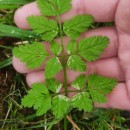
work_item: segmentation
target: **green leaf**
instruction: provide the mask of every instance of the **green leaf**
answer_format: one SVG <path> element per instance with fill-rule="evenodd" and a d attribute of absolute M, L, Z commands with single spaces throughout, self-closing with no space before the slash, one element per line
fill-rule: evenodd
<path fill-rule="evenodd" d="M 53 41 L 50 43 L 50 49 L 55 55 L 59 55 L 62 49 L 62 48 L 57 42 Z"/>
<path fill-rule="evenodd" d="M 39 34 L 41 34 L 43 40 L 48 41 L 50 41 L 57 35 L 58 31 L 58 26 L 56 21 L 47 19 L 47 18 L 40 16 L 31 16 L 27 17 L 27 20 L 30 26 L 34 31 L 35 32 Z"/>
<path fill-rule="evenodd" d="M 67 63 L 68 67 L 73 70 L 76 71 L 82 71 L 80 72 L 86 71 L 86 63 L 85 65 L 84 61 L 82 61 L 80 57 L 76 55 L 71 55 L 68 60 Z"/>
<path fill-rule="evenodd" d="M 46 79 L 46 85 L 48 89 L 55 93 L 58 93 L 60 90 L 62 86 L 63 85 L 59 82 L 57 82 L 55 78 L 50 78 L 52 79 Z"/>
<path fill-rule="evenodd" d="M 38 116 L 40 116 L 47 112 L 51 107 L 51 98 L 49 94 L 49 92 L 47 88 L 44 84 L 40 83 L 36 83 L 32 85 L 32 89 L 27 92 L 29 93 L 25 96 L 24 97 L 22 100 L 22 104 L 24 107 L 28 107 L 28 108 L 32 107 L 37 111 L 36 114 Z"/>
<path fill-rule="evenodd" d="M 18 5 L 10 5 L 6 4 L 8 5 L 4 4 L 2 5 L 0 2 L 0 9 L 15 9 L 19 7 Z"/>
<path fill-rule="evenodd" d="M 12 57 L 9 57 L 9 58 L 3 61 L 0 61 L 0 69 L 3 68 L 4 68 L 12 64 Z"/>
<path fill-rule="evenodd" d="M 92 36 L 92 37 L 81 40 L 78 45 L 78 52 L 85 60 L 89 61 L 93 61 L 97 60 L 100 56 L 101 54 L 107 46 L 109 42 L 109 38 L 105 36 Z"/>
<path fill-rule="evenodd" d="M 54 58 L 49 59 L 46 64 L 45 71 L 45 77 L 47 78 L 51 78 L 56 74 L 63 69 L 63 68 L 58 58 L 56 57 L 52 57 Z"/>
<path fill-rule="evenodd" d="M 41 12 L 44 16 L 57 16 L 66 12 L 71 9 L 71 0 L 37 0 L 37 3 L 39 8 Z"/>
<path fill-rule="evenodd" d="M 57 11 L 57 14 L 60 15 L 70 10 L 72 6 L 71 5 L 71 1 L 73 0 L 49 0 L 53 2 L 53 5 L 54 3 Z"/>
<path fill-rule="evenodd" d="M 79 111 L 84 110 L 86 112 L 90 112 L 92 109 L 93 108 L 92 101 L 89 97 L 89 94 L 86 92 L 81 92 L 83 93 L 79 93 L 72 97 L 72 102 L 73 108 L 78 108 Z"/>
<path fill-rule="evenodd" d="M 76 52 L 77 50 L 77 43 L 74 41 L 73 41 L 69 43 L 68 44 L 66 48 L 66 49 L 68 53 L 68 54 L 72 54 Z"/>
<path fill-rule="evenodd" d="M 83 74 L 79 76 L 72 82 L 71 86 L 79 90 L 86 86 L 87 80 L 87 78 L 85 74 Z"/>
<path fill-rule="evenodd" d="M 19 47 L 15 47 L 13 50 L 13 55 L 18 58 L 23 62 L 25 62 L 28 68 L 32 69 L 37 68 L 41 65 L 42 65 L 43 62 L 47 55 L 48 55 L 43 45 L 43 44 L 36 42 L 35 42 L 31 44 L 20 45 Z"/>
<path fill-rule="evenodd" d="M 38 108 L 36 114 L 37 116 L 41 116 L 46 113 L 50 108 L 51 110 L 51 96 L 50 95 L 46 95 L 41 99 L 39 99 L 39 101 L 39 103 L 41 103 L 40 107 Z M 42 100 L 44 101 L 40 101 L 40 100 Z M 37 105 L 38 103 L 38 102 L 36 103 Z M 34 109 L 35 109 L 35 108 L 34 107 Z"/>
<path fill-rule="evenodd" d="M 88 88 L 92 98 L 92 100 L 100 103 L 106 102 L 106 94 L 110 93 L 117 83 L 118 82 L 114 79 L 112 79 L 105 77 L 94 74 L 93 74 L 89 76 L 88 79 Z"/>
<path fill-rule="evenodd" d="M 78 15 L 80 16 L 76 16 L 69 20 L 65 21 L 63 27 L 64 33 L 72 39 L 74 39 L 80 36 L 80 33 L 83 32 L 88 29 L 88 27 L 92 25 L 93 21 L 93 17 L 90 15 Z"/>
<path fill-rule="evenodd" d="M 64 117 L 64 115 L 66 115 L 69 111 L 70 103 L 70 99 L 68 97 L 61 95 L 57 95 L 59 96 L 55 96 L 52 100 L 52 106 L 53 116 L 54 114 L 55 118 L 60 119 Z"/>
<path fill-rule="evenodd" d="M 5 37 L 6 36 L 18 38 L 23 40 L 26 39 L 26 40 L 31 38 L 35 38 L 33 37 L 37 38 L 40 36 L 35 35 L 37 34 L 31 31 L 19 29 L 19 28 L 8 25 L 2 24 L 0 22 L 0 36 Z"/>
<path fill-rule="evenodd" d="M 57 32 L 53 32 L 49 31 L 51 32 L 47 32 L 41 35 L 43 36 L 42 37 L 41 36 L 42 40 L 48 41 L 52 41 L 57 34 Z"/>
<path fill-rule="evenodd" d="M 51 2 L 48 1 L 50 0 L 37 0 L 38 7 L 43 15 L 44 16 L 56 16 L 57 14 L 56 10 Z"/>
<path fill-rule="evenodd" d="M 107 102 L 107 98 L 106 98 L 105 94 L 104 94 L 98 90 L 94 90 L 90 89 L 89 92 L 90 90 L 90 94 L 92 97 L 93 102 L 103 103 Z"/>
<path fill-rule="evenodd" d="M 33 0 L 1 0 L 0 3 L 0 4 L 4 4 L 8 5 L 6 4 L 10 5 L 14 4 L 15 5 L 22 5 L 35 1 Z"/>

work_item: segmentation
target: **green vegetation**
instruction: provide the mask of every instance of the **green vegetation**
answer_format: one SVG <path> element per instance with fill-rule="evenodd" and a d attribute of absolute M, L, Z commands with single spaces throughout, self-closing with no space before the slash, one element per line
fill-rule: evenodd
<path fill-rule="evenodd" d="M 77 71 L 86 72 L 86 65 L 85 61 L 93 61 L 97 60 L 103 51 L 109 43 L 109 38 L 102 36 L 93 36 L 88 38 L 82 39 L 78 42 L 76 40 L 80 35 L 80 33 L 85 31 L 92 25 L 93 21 L 93 17 L 89 15 L 82 15 L 76 16 L 71 19 L 61 23 L 60 15 L 70 10 L 71 6 L 71 0 L 66 0 L 62 1 L 62 0 L 55 1 L 37 0 L 38 7 L 42 13 L 42 16 L 28 16 L 27 20 L 34 32 L 41 36 L 41 39 L 50 43 L 52 54 L 48 54 L 43 44 L 34 41 L 32 44 L 27 44 L 17 47 L 13 49 L 13 55 L 21 60 L 21 61 L 26 63 L 27 67 L 31 69 L 40 67 L 46 59 L 45 72 L 45 76 L 46 80 L 45 83 L 36 83 L 32 85 L 32 89 L 28 93 L 22 100 L 22 105 L 25 107 L 33 107 L 36 111 L 36 116 L 41 116 L 47 112 L 47 111 L 51 110 L 53 114 L 55 119 L 61 119 L 65 116 L 72 110 L 77 107 L 79 111 L 83 110 L 86 112 L 90 112 L 93 107 L 93 102 L 97 102 L 102 103 L 107 101 L 105 95 L 111 92 L 113 88 L 116 84 L 116 80 L 100 76 L 93 74 L 88 76 L 84 75 L 80 75 L 70 86 L 75 88 L 76 95 L 69 99 L 68 96 L 67 72 L 67 67 L 72 70 Z M 64 76 L 63 74 L 64 79 L 63 84 L 59 83 L 53 78 L 59 71 L 63 70 Z M 70 38 L 70 41 L 66 49 L 63 38 L 64 34 Z M 49 20 L 46 16 L 57 16 L 57 20 Z M 56 35 L 59 33 L 60 43 L 56 43 L 55 38 L 59 36 Z M 60 91 L 62 86 L 64 88 L 63 92 Z M 61 87 L 59 89 L 58 83 Z M 66 51 L 68 52 L 66 55 Z M 49 79 L 49 83 L 47 82 Z"/>
<path fill-rule="evenodd" d="M 61 23 L 60 19 L 60 15 L 71 8 L 70 0 L 58 1 L 55 0 L 51 3 L 44 0 L 38 0 L 38 4 L 43 16 L 32 16 L 27 18 L 28 21 L 33 31 L 26 31 L 14 27 L 13 17 L 14 10 L 22 5 L 32 1 L 30 0 L 23 0 L 18 2 L 18 0 L 9 0 L 0 2 L 0 8 L 3 12 L 0 27 L 0 33 L 1 41 L 5 41 L 5 37 L 10 37 L 12 41 L 0 45 L 1 52 L 0 69 L 1 67 L 0 74 L 0 93 L 2 93 L 0 103 L 2 108 L 0 112 L 0 125 L 2 129 L 17 130 L 23 130 L 21 129 L 30 130 L 36 129 L 38 130 L 42 129 L 53 130 L 73 129 L 82 130 L 128 130 L 129 128 L 126 123 L 130 118 L 125 119 L 122 115 L 122 112 L 118 110 L 114 110 L 110 109 L 106 110 L 95 108 L 93 108 L 93 102 L 106 102 L 105 94 L 110 93 L 117 82 L 113 79 L 112 79 L 94 74 L 87 76 L 83 74 L 77 77 L 70 85 L 76 90 L 68 90 L 66 69 L 70 69 L 74 71 L 79 71 L 83 72 L 87 70 L 87 66 L 85 61 L 94 61 L 99 58 L 100 55 L 109 43 L 109 38 L 101 36 L 96 36 L 84 39 L 81 39 L 79 35 L 88 29 L 98 25 L 93 23 L 92 15 L 84 15 L 76 16 L 71 19 Z M 12 49 L 14 55 L 19 58 L 30 68 L 38 68 L 45 60 L 46 62 L 45 72 L 46 79 L 44 83 L 36 83 L 32 85 L 32 89 L 28 91 L 26 85 L 24 76 L 14 71 L 11 65 L 12 53 L 11 54 Z M 64 83 L 58 82 L 54 77 L 58 72 L 63 70 L 64 74 Z M 50 50 L 53 54 L 49 54 L 46 50 L 43 44 L 39 43 L 42 41 L 48 41 L 50 44 Z M 70 40 L 67 46 L 65 46 L 63 36 L 69 36 Z M 52 20 L 48 20 L 45 16 L 57 16 L 56 21 Z M 67 95 L 72 92 L 78 93 L 70 99 Z M 60 42 L 58 42 L 54 39 L 60 37 Z M 77 43 L 77 38 L 80 38 L 80 39 Z M 60 91 L 63 86 L 64 90 Z M 24 42 L 28 42 L 28 44 L 24 44 Z M 21 98 L 24 96 L 21 103 Z M 17 6 L 16 3 L 20 3 Z M 22 45 L 15 47 L 20 44 Z M 36 110 L 35 112 L 32 107 Z"/>

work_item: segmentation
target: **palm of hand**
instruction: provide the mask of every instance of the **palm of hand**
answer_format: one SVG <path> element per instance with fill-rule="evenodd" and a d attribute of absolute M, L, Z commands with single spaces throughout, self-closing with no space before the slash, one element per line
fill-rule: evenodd
<path fill-rule="evenodd" d="M 83 34 L 83 37 L 86 37 L 94 35 L 104 35 L 109 37 L 110 39 L 110 44 L 106 49 L 99 60 L 95 62 L 89 63 L 87 63 L 88 67 L 88 72 L 87 70 L 86 74 L 95 73 L 97 73 L 104 76 L 113 77 L 117 79 L 119 83 L 117 85 L 111 94 L 108 95 L 108 102 L 105 104 L 96 104 L 95 102 L 95 106 L 102 107 L 109 107 L 123 109 L 130 109 L 130 104 L 128 95 L 130 90 L 130 85 L 129 81 L 130 77 L 130 63 L 129 59 L 130 53 L 130 28 L 129 30 L 130 22 L 129 24 L 130 17 L 130 1 L 128 0 L 122 0 L 124 1 L 115 0 L 113 3 L 113 0 L 108 0 L 110 1 L 104 0 L 105 1 L 95 0 L 88 1 L 82 0 L 73 0 L 73 9 L 69 12 L 66 14 L 62 15 L 62 20 L 68 19 L 74 15 L 85 13 L 89 13 L 93 15 L 96 21 L 100 22 L 115 21 L 115 27 L 105 27 L 92 30 L 87 32 Z M 42 68 L 41 68 L 37 70 L 30 70 L 22 63 L 17 59 L 13 57 L 13 64 L 16 70 L 22 73 L 27 73 L 27 83 L 30 85 L 35 82 L 43 82 L 44 80 L 43 72 Z M 19 27 L 24 29 L 28 29 L 28 26 L 26 21 L 26 17 L 29 15 L 39 15 L 40 13 L 38 9 L 37 8 L 35 3 L 31 3 L 31 4 L 25 6 L 17 11 L 14 18 L 16 23 Z M 68 82 L 72 82 L 73 80 L 80 73 L 75 73 L 71 71 L 68 71 Z M 59 73 L 59 76 L 57 75 L 58 80 L 62 81 L 62 78 Z"/>

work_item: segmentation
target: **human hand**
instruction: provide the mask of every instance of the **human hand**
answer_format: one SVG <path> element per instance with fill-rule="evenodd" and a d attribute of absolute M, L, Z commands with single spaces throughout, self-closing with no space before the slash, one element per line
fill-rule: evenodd
<path fill-rule="evenodd" d="M 86 73 L 87 75 L 93 73 L 97 73 L 97 74 L 105 76 L 114 78 L 118 80 L 118 84 L 117 85 L 111 93 L 107 95 L 108 101 L 107 103 L 103 104 L 99 104 L 95 103 L 95 106 L 109 108 L 107 107 L 122 109 L 130 110 L 130 100 L 129 96 L 130 90 L 130 63 L 129 59 L 130 55 L 130 27 L 129 29 L 130 23 L 130 1 L 128 0 L 108 0 L 103 0 L 105 1 L 97 0 L 73 0 L 72 3 L 73 7 L 72 10 L 62 16 L 63 21 L 70 18 L 75 15 L 80 14 L 90 14 L 94 16 L 94 20 L 98 22 L 108 22 L 115 21 L 115 27 L 104 27 L 88 31 L 81 36 L 83 37 L 87 37 L 95 35 L 100 35 L 107 36 L 110 38 L 110 42 L 109 46 L 105 49 L 105 52 L 101 55 L 100 59 L 94 62 L 88 63 L 86 63 L 88 67 L 88 71 Z M 44 81 L 44 77 L 43 73 L 44 67 L 40 68 L 36 70 L 30 70 L 26 67 L 24 63 L 20 62 L 18 58 L 13 57 L 13 65 L 16 70 L 21 73 L 26 73 L 27 75 L 26 76 L 27 82 L 29 86 L 35 82 L 42 82 Z M 29 25 L 27 24 L 26 17 L 30 15 L 40 15 L 40 13 L 37 7 L 35 2 L 29 4 L 24 6 L 16 11 L 14 18 L 16 25 L 20 28 L 25 29 L 29 29 Z M 72 82 L 79 73 L 68 70 L 67 72 L 68 74 L 68 83 Z M 57 76 L 58 81 L 63 81 L 62 76 L 62 72 L 60 72 Z M 50 46 L 46 43 L 45 42 L 46 46 Z M 67 38 L 65 41 L 67 42 Z"/>

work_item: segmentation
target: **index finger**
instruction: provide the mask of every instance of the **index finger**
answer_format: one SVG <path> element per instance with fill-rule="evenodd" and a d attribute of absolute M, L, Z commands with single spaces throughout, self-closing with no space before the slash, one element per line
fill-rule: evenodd
<path fill-rule="evenodd" d="M 62 15 L 62 19 L 63 21 L 72 17 L 73 16 L 80 14 L 91 14 L 94 18 L 95 21 L 100 22 L 109 22 L 114 21 L 114 18 L 116 9 L 118 2 L 118 0 L 102 0 L 104 1 L 98 0 L 72 0 L 72 9 L 68 12 Z M 25 5 L 21 8 L 18 9 L 15 13 L 14 18 L 16 25 L 20 28 L 25 29 L 29 29 L 29 26 L 26 20 L 26 17 L 32 15 L 40 15 L 40 12 L 37 6 L 36 2 L 32 2 L 32 3 Z"/>

